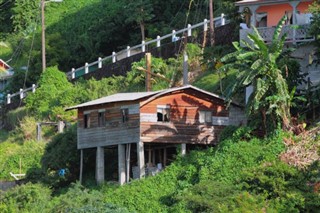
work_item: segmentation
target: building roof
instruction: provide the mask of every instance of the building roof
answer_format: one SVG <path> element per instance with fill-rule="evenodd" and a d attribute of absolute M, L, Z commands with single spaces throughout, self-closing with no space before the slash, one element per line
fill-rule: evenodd
<path fill-rule="evenodd" d="M 6 62 L 1 59 L 0 60 L 0 67 L 2 67 L 6 69 L 7 70 L 11 70 L 12 69 Z"/>
<path fill-rule="evenodd" d="M 212 97 L 220 99 L 224 101 L 225 99 L 222 97 L 213 93 L 211 93 L 193 86 L 191 85 L 187 85 L 185 86 L 179 87 L 162 90 L 158 91 L 148 92 L 143 92 L 123 93 L 119 93 L 91 101 L 67 108 L 66 110 L 70 110 L 96 105 L 111 103 L 129 101 L 134 101 L 145 98 L 149 98 L 143 102 L 142 105 L 144 105 L 153 100 L 163 95 L 181 90 L 190 89 L 192 89 L 208 95 Z M 241 106 L 238 104 L 233 102 L 232 104 L 239 106 Z"/>
<path fill-rule="evenodd" d="M 159 91 L 154 91 L 156 92 L 141 92 L 123 93 L 119 93 L 104 97 L 91 101 L 83 103 L 79 105 L 73 106 L 66 109 L 69 110 L 70 110 L 84 107 L 103 104 L 109 103 L 120 102 L 129 101 L 133 101 L 148 97 L 157 93 L 159 93 Z"/>
<path fill-rule="evenodd" d="M 255 5 L 260 5 L 277 4 L 288 3 L 291 1 L 287 0 L 243 0 L 236 2 L 235 5 L 238 6 Z M 310 1 L 312 0 L 303 0 L 300 2 Z"/>

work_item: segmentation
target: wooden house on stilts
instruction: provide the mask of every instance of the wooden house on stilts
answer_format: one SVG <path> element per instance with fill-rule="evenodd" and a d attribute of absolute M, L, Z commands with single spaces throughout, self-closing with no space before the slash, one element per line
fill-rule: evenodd
<path fill-rule="evenodd" d="M 189 144 L 210 145 L 217 143 L 220 133 L 226 125 L 240 125 L 246 123 L 246 118 L 241 107 L 233 102 L 227 110 L 224 103 L 224 99 L 219 96 L 190 85 L 152 92 L 119 93 L 88 102 L 67 109 L 78 109 L 78 131 L 77 146 L 81 151 L 81 156 L 83 156 L 83 149 L 96 148 L 96 179 L 98 183 L 104 182 L 105 171 L 104 148 L 110 146 L 117 146 L 118 150 L 118 171 L 119 183 L 122 184 L 129 180 L 130 175 L 136 171 L 137 176 L 133 175 L 134 178 L 141 178 L 145 176 L 145 171 L 153 167 L 157 164 L 165 166 L 167 163 L 167 148 L 180 145 L 182 154 L 186 152 L 186 148 Z M 130 156 L 130 153 L 135 150 L 136 156 Z M 80 180 L 82 177 L 82 165 L 80 171 Z"/>

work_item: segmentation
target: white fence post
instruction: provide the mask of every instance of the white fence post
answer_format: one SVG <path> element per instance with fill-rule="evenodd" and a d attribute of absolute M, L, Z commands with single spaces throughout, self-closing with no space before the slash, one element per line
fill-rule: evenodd
<path fill-rule="evenodd" d="M 102 68 L 102 58 L 100 56 L 98 59 L 98 67 L 99 69 Z"/>
<path fill-rule="evenodd" d="M 71 73 L 72 76 L 71 76 L 73 80 L 75 77 L 75 68 L 72 68 Z"/>
<path fill-rule="evenodd" d="M 204 31 L 207 31 L 208 29 L 207 23 L 207 19 L 204 19 Z"/>
<path fill-rule="evenodd" d="M 160 36 L 158 34 L 157 39 L 157 47 L 160 47 L 161 45 Z"/>
<path fill-rule="evenodd" d="M 221 15 L 221 26 L 224 26 L 225 24 L 225 16 L 223 12 Z"/>
<path fill-rule="evenodd" d="M 145 47 L 146 49 L 145 45 L 145 41 L 142 41 L 142 52 L 145 52 Z"/>
<path fill-rule="evenodd" d="M 89 68 L 88 63 L 85 63 L 85 74 L 89 73 Z"/>
<path fill-rule="evenodd" d="M 116 53 L 114 52 L 112 52 L 112 62 L 115 63 L 116 61 Z"/>
<path fill-rule="evenodd" d="M 188 24 L 188 28 L 187 35 L 189 37 L 192 35 L 191 30 L 191 24 Z"/>
<path fill-rule="evenodd" d="M 24 97 L 23 89 L 20 89 L 19 94 L 20 92 L 20 99 L 23 99 Z"/>
<path fill-rule="evenodd" d="M 34 84 L 32 84 L 32 93 L 35 93 L 36 89 L 36 85 Z"/>
<path fill-rule="evenodd" d="M 176 40 L 176 31 L 174 30 L 172 30 L 172 42 L 175 42 Z"/>
<path fill-rule="evenodd" d="M 7 94 L 7 104 L 10 104 L 11 102 L 11 95 L 9 94 Z"/>
<path fill-rule="evenodd" d="M 127 57 L 130 57 L 131 56 L 130 47 L 131 46 L 127 46 Z"/>

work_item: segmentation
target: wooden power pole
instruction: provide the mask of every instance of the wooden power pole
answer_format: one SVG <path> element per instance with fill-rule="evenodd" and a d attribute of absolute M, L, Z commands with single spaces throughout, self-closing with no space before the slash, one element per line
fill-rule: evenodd
<path fill-rule="evenodd" d="M 150 75 L 151 71 L 151 53 L 146 53 L 145 57 L 146 57 L 146 82 L 145 81 L 146 85 L 146 90 L 147 92 L 151 91 L 151 73 Z"/>
<path fill-rule="evenodd" d="M 215 40 L 214 25 L 214 18 L 213 13 L 214 9 L 213 4 L 213 0 L 210 0 L 209 2 L 209 6 L 210 22 L 210 45 L 213 46 L 215 45 Z"/>

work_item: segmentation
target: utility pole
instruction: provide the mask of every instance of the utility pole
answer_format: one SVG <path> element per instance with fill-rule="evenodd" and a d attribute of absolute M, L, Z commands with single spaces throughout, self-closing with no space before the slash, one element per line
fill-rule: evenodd
<path fill-rule="evenodd" d="M 51 2 L 55 2 L 60 3 L 64 1 L 62 0 L 52 0 L 44 1 L 46 0 L 41 0 L 40 7 L 41 5 L 41 16 L 42 24 L 41 22 L 42 30 L 42 72 L 44 72 L 46 68 L 46 57 L 45 40 L 45 4 Z"/>
<path fill-rule="evenodd" d="M 44 72 L 46 68 L 46 59 L 45 42 L 45 0 L 41 0 L 41 12 L 42 28 L 42 72 Z"/>
<path fill-rule="evenodd" d="M 146 69 L 147 67 L 146 71 L 147 69 L 146 76 L 146 90 L 147 92 L 151 91 L 151 53 L 146 53 L 145 58 L 146 56 Z"/>
<path fill-rule="evenodd" d="M 214 11 L 213 7 L 214 9 L 213 4 L 213 0 L 209 0 L 209 6 L 210 22 L 210 44 L 212 48 L 215 44 L 215 39 L 214 26 L 214 22 L 213 11 Z"/>

